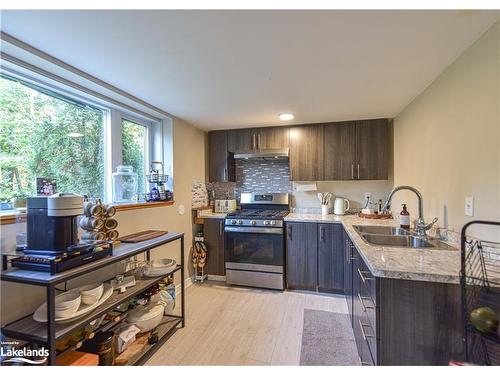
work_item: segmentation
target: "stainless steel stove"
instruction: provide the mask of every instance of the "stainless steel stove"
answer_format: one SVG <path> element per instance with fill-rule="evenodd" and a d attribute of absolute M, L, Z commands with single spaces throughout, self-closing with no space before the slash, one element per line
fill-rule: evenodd
<path fill-rule="evenodd" d="M 284 290 L 284 218 L 289 212 L 289 195 L 285 193 L 263 194 L 242 193 L 241 198 L 241 209 L 237 211 L 227 215 L 225 222 L 225 250 L 226 282 L 231 284 L 251 286 Z"/>

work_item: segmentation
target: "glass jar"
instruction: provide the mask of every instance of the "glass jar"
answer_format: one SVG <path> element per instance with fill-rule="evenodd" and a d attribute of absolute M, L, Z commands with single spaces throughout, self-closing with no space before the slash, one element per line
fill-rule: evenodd
<path fill-rule="evenodd" d="M 113 202 L 117 203 L 124 202 L 132 202 L 137 201 L 138 177 L 137 173 L 133 172 L 133 167 L 120 165 L 121 166 L 117 166 L 117 171 L 112 174 L 112 183 Z"/>

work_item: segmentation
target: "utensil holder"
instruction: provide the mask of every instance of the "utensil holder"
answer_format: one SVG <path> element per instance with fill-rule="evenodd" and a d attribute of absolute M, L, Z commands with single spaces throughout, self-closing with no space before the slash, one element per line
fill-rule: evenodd
<path fill-rule="evenodd" d="M 321 214 L 324 216 L 329 214 L 329 205 L 321 205 Z"/>

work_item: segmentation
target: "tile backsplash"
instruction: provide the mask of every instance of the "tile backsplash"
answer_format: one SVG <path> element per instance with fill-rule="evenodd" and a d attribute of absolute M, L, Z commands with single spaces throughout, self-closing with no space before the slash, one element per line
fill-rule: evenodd
<path fill-rule="evenodd" d="M 291 192 L 290 169 L 288 160 L 275 159 L 266 160 L 250 159 L 248 160 L 237 160 L 236 165 L 236 194 L 238 198 L 243 192 L 266 193 L 284 193 Z"/>

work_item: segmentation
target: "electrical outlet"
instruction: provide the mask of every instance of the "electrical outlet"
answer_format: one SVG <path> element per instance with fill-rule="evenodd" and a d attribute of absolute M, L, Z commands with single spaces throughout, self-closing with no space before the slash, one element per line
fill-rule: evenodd
<path fill-rule="evenodd" d="M 368 201 L 366 200 L 371 201 L 371 193 L 369 192 L 365 192 L 364 195 L 364 202 Z"/>
<path fill-rule="evenodd" d="M 465 197 L 465 215 L 468 216 L 474 216 L 474 198 L 472 197 Z"/>

